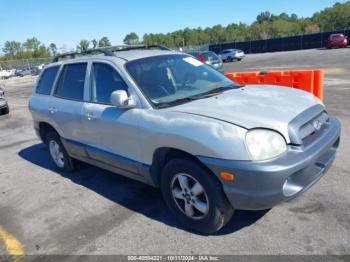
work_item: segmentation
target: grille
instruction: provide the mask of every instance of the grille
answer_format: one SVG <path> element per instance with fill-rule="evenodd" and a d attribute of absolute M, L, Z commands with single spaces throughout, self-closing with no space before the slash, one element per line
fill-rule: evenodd
<path fill-rule="evenodd" d="M 305 145 L 310 143 L 314 140 L 327 128 L 328 124 L 329 118 L 328 114 L 324 111 L 324 107 L 321 105 L 316 105 L 310 108 L 309 108 L 300 114 L 292 120 L 289 124 L 289 133 L 290 139 L 292 144 L 299 145 Z"/>
<path fill-rule="evenodd" d="M 317 133 L 322 131 L 325 127 L 325 124 L 329 121 L 329 117 L 327 113 L 325 112 L 323 112 L 317 116 L 307 123 L 300 127 L 299 132 L 299 136 L 302 141 L 304 141 L 310 137 L 311 136 L 317 135 Z"/>

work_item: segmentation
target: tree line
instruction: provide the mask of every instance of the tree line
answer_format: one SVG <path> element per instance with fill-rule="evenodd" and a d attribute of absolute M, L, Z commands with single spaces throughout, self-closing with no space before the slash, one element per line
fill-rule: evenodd
<path fill-rule="evenodd" d="M 134 31 L 126 35 L 123 42 L 131 45 L 140 43 L 148 45 L 155 44 L 160 44 L 173 48 L 185 46 L 190 47 L 214 43 L 246 41 L 247 40 L 257 40 L 305 34 L 336 30 L 350 27 L 350 1 L 343 3 L 337 3 L 332 6 L 314 14 L 308 18 L 299 17 L 295 14 L 290 15 L 283 13 L 276 15 L 266 11 L 259 14 L 254 22 L 249 25 L 245 23 L 233 23 L 226 26 L 216 25 L 212 27 L 202 28 L 201 27 L 192 29 L 188 28 L 164 34 L 162 33 L 147 33 L 143 35 L 142 40 Z M 57 55 L 58 53 L 65 52 L 65 48 L 58 48 L 55 43 L 51 43 L 47 46 L 39 41 L 36 37 L 28 38 L 24 43 L 13 41 L 6 41 L 2 49 L 4 55 L 0 57 L 0 61 L 4 60 L 38 58 L 43 58 Z M 98 40 L 94 39 L 90 40 L 83 39 L 76 46 L 76 51 L 84 51 L 90 48 L 107 47 L 112 45 L 110 41 L 106 36 Z"/>
<path fill-rule="evenodd" d="M 350 28 L 350 1 L 343 3 L 337 3 L 332 6 L 314 14 L 308 18 L 299 17 L 295 14 L 290 15 L 283 13 L 276 15 L 266 11 L 259 14 L 256 18 L 254 22 L 249 25 L 244 23 L 233 23 L 226 26 L 216 25 L 212 27 L 202 28 L 201 27 L 193 29 L 188 28 L 165 34 L 161 33 L 155 34 L 152 33 L 143 35 L 143 44 L 162 44 L 171 47 L 178 47 L 185 46 L 189 47 L 226 42 L 235 42 L 251 40 L 258 40 L 283 37 L 337 30 L 339 29 Z M 131 35 L 129 34 L 126 38 L 130 39 L 137 42 L 138 38 L 136 34 Z"/>

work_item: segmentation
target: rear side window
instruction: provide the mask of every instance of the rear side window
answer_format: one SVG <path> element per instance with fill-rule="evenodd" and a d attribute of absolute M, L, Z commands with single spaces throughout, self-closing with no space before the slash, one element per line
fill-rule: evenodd
<path fill-rule="evenodd" d="M 122 79 L 117 71 L 111 66 L 107 64 L 101 63 L 93 63 L 91 79 L 92 86 L 91 90 L 92 92 L 92 101 L 98 103 L 106 104 L 110 104 L 110 97 L 112 93 L 117 90 L 123 90 L 127 91 L 127 85 Z"/>
<path fill-rule="evenodd" d="M 64 66 L 60 75 L 55 93 L 56 96 L 63 98 L 82 101 L 84 96 L 84 86 L 86 73 L 87 63 L 78 63 L 74 64 L 69 64 Z"/>
<path fill-rule="evenodd" d="M 42 74 L 37 86 L 36 93 L 40 94 L 49 95 L 51 92 L 52 87 L 59 68 L 59 66 L 53 66 L 55 67 L 46 68 Z"/>

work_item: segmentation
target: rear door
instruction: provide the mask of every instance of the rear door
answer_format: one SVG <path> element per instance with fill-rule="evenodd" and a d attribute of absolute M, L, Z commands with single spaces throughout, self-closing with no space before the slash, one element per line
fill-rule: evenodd
<path fill-rule="evenodd" d="M 79 63 L 71 63 L 63 65 L 54 91 L 48 103 L 48 110 L 54 122 L 55 127 L 63 138 L 78 142 L 82 142 L 81 135 L 81 114 L 84 102 L 85 92 L 85 87 L 87 68 L 87 62 L 83 62 Z"/>

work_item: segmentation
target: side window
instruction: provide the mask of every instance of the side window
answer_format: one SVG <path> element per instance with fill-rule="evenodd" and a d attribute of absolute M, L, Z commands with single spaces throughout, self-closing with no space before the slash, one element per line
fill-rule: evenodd
<path fill-rule="evenodd" d="M 107 64 L 101 63 L 93 63 L 92 67 L 91 80 L 91 98 L 92 102 L 107 104 L 110 104 L 110 99 L 111 93 L 117 90 L 123 90 L 127 91 L 127 85 L 122 79 L 117 71 L 111 66 Z"/>
<path fill-rule="evenodd" d="M 50 67 L 44 70 L 38 83 L 38 85 L 36 89 L 36 93 L 40 94 L 49 95 L 51 91 L 53 83 L 57 74 L 59 67 L 60 66 L 53 66 L 55 67 Z"/>
<path fill-rule="evenodd" d="M 69 64 L 64 66 L 60 75 L 57 86 L 55 91 L 55 95 L 63 98 L 82 101 L 84 94 L 84 85 L 86 73 L 87 63 L 77 63 L 75 64 Z"/>

